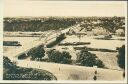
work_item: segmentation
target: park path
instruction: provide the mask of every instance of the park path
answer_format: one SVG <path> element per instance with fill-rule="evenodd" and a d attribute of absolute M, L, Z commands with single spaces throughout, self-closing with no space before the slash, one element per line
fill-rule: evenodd
<path fill-rule="evenodd" d="M 29 68 L 33 68 L 46 70 L 52 73 L 56 76 L 58 80 L 93 80 L 94 74 L 96 70 L 97 72 L 97 80 L 107 80 L 105 81 L 110 80 L 123 80 L 123 75 L 122 77 L 123 71 L 113 70 L 108 69 L 104 69 L 92 67 L 77 66 L 73 65 L 61 64 L 56 63 L 42 62 L 33 61 L 23 60 L 18 60 L 17 62 L 17 66 Z"/>

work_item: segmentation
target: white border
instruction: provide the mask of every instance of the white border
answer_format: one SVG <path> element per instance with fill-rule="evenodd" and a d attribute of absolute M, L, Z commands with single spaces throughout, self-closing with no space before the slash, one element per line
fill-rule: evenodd
<path fill-rule="evenodd" d="M 81 81 L 71 81 L 67 80 L 67 81 L 62 80 L 61 82 L 61 80 L 53 81 L 40 81 L 36 80 L 38 81 L 26 80 L 20 80 L 16 81 L 12 80 L 8 81 L 2 80 L 3 75 L 1 74 L 0 75 L 0 83 L 77 83 L 75 84 L 82 83 L 127 83 L 127 73 L 128 75 L 127 70 L 128 70 L 127 67 L 127 59 L 125 59 L 126 63 L 125 64 L 126 68 L 125 71 L 126 75 L 124 76 L 126 76 L 124 80 L 125 81 L 87 81 L 89 80 Z M 126 29 L 125 34 L 125 39 L 126 37 L 125 42 L 125 46 L 126 46 L 125 50 L 126 54 L 125 52 L 125 57 L 128 58 L 127 55 L 127 1 L 122 1 L 125 5 L 125 31 Z M 3 19 L 3 4 L 2 6 L 1 3 L 3 3 L 3 0 L 0 0 L 0 4 L 1 6 L 0 9 L 0 22 L 1 20 L 0 24 L 0 28 L 1 26 L 0 31 L 0 41 L 3 41 L 3 22 L 2 24 L 3 20 L 2 17 Z M 2 62 L 3 58 L 3 48 L 0 48 L 0 71 L 2 70 L 2 72 L 1 72 L 2 74 L 3 70 L 1 69 L 3 66 L 3 60 Z M 3 42 L 0 42 L 0 47 L 4 46 L 3 45 Z M 108 1 L 111 2 L 113 1 Z M 100 2 L 99 0 L 98 2 Z"/>
<path fill-rule="evenodd" d="M 3 3 L 2 5 L 3 1 L 4 0 L 0 0 L 0 83 L 3 77 L 3 73 L 2 75 L 3 71 Z"/>
<path fill-rule="evenodd" d="M 127 45 L 128 43 L 127 40 L 128 42 L 127 35 L 128 37 L 127 33 L 128 33 L 127 27 L 128 28 L 127 24 L 128 24 L 127 22 L 128 18 L 127 11 L 128 13 L 127 9 L 127 5 L 128 7 L 127 2 L 123 2 L 125 3 L 125 77 L 126 75 L 125 80 L 127 82 L 128 69 L 128 61 L 127 63 L 128 56 L 127 47 L 128 49 Z"/>

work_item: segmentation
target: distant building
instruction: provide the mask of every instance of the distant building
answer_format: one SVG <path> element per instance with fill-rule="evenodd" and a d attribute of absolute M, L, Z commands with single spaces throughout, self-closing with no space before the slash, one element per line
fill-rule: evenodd
<path fill-rule="evenodd" d="M 116 31 L 116 35 L 121 36 L 125 36 L 125 31 L 122 29 L 117 29 Z"/>
<path fill-rule="evenodd" d="M 92 34 L 95 35 L 109 35 L 110 33 L 107 29 L 100 27 L 96 27 L 98 28 L 92 29 Z"/>

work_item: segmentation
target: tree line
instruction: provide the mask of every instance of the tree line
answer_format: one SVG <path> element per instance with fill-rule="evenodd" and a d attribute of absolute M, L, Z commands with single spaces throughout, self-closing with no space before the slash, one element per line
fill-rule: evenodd
<path fill-rule="evenodd" d="M 35 18 L 31 17 L 33 18 L 29 18 L 25 17 L 27 18 L 4 18 L 4 31 L 34 31 L 32 32 L 40 31 L 55 30 L 64 29 L 66 28 L 82 22 L 82 24 L 80 26 L 89 30 L 90 30 L 97 27 L 102 27 L 114 33 L 117 29 L 126 29 L 124 28 L 125 22 L 125 18 L 123 17 L 45 17 Z"/>

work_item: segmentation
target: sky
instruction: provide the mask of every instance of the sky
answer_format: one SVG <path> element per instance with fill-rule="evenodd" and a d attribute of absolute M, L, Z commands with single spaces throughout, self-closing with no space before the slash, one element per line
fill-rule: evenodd
<path fill-rule="evenodd" d="M 124 6 L 125 8 L 125 6 L 123 2 L 119 1 L 114 2 L 110 1 L 79 1 L 52 1 L 32 0 L 4 0 L 4 17 L 10 17 L 27 16 L 58 16 L 125 16 Z"/>

